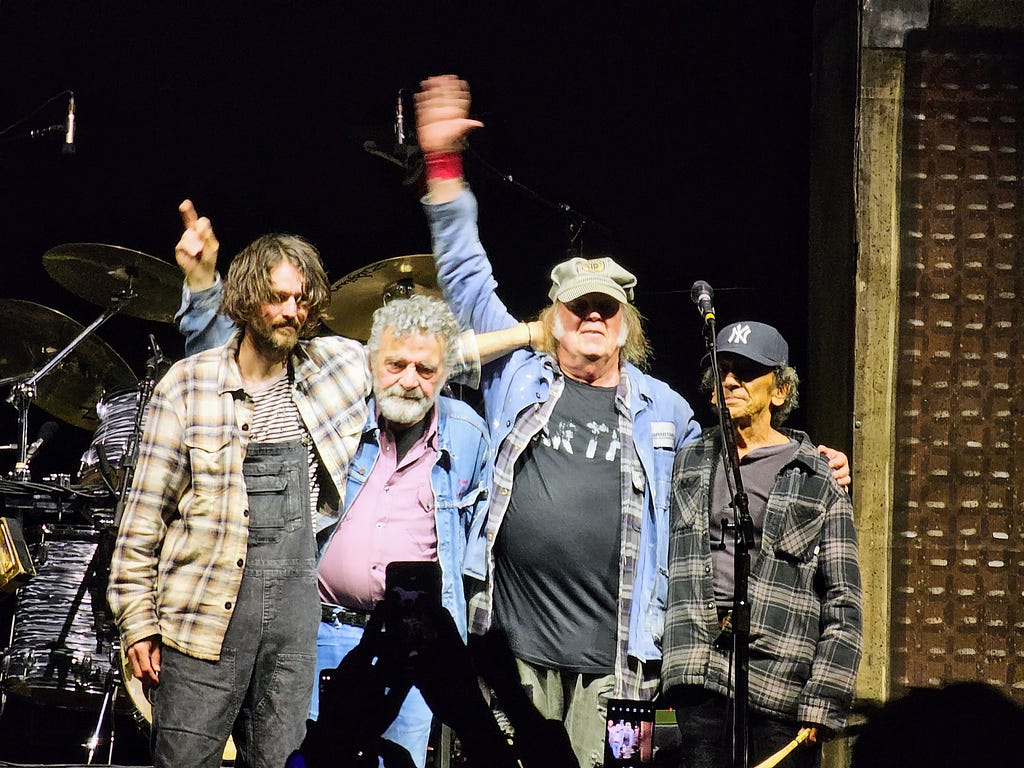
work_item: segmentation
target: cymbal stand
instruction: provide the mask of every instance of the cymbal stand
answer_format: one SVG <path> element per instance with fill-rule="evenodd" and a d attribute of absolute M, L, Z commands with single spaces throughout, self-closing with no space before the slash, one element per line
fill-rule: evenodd
<path fill-rule="evenodd" d="M 116 723 L 113 717 L 118 688 L 116 677 L 118 673 L 112 664 L 108 671 L 104 689 L 104 694 L 95 728 L 83 746 L 87 751 L 86 765 L 91 765 L 99 744 L 104 723 L 107 713 L 111 713 L 111 721 L 108 745 L 107 765 L 112 765 Z"/>
<path fill-rule="evenodd" d="M 111 306 L 53 357 L 44 366 L 24 380 L 14 384 L 8 401 L 14 404 L 18 411 L 19 431 L 19 442 L 18 459 L 14 470 L 15 479 L 27 481 L 30 477 L 28 463 L 28 411 L 32 402 L 37 396 L 37 384 L 55 368 L 83 341 L 122 309 L 135 295 L 130 281 L 128 286 L 112 299 Z"/>
<path fill-rule="evenodd" d="M 143 421 L 146 409 L 155 387 L 160 366 L 165 361 L 152 333 L 150 339 L 150 349 L 152 356 L 148 359 L 145 376 L 139 383 L 139 387 L 133 428 L 127 440 L 121 464 L 122 474 L 113 516 L 113 529 L 115 536 L 119 529 L 129 491 L 133 480 L 143 428 Z"/>

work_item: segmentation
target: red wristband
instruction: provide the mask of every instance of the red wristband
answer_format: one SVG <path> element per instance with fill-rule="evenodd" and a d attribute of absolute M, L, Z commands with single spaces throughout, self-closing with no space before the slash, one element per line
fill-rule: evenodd
<path fill-rule="evenodd" d="M 425 158 L 426 168 L 426 176 L 428 180 L 444 180 L 461 178 L 463 174 L 462 155 L 457 152 L 436 152 L 426 154 Z"/>

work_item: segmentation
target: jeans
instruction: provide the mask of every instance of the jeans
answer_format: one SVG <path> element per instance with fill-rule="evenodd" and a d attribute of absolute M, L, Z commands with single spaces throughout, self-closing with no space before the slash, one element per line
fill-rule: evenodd
<path fill-rule="evenodd" d="M 386 739 L 407 749 L 417 768 L 424 768 L 432 720 L 432 713 L 418 689 L 414 687 L 409 691 L 398 715 L 382 735 Z M 317 638 L 316 681 L 322 669 L 334 669 L 341 661 L 359 642 L 363 634 L 363 628 L 348 625 L 337 621 L 332 622 L 320 621 Z M 319 716 L 319 687 L 317 683 L 313 689 L 309 718 L 316 721 Z M 330 713 L 324 713 L 327 718 Z"/>
<path fill-rule="evenodd" d="M 301 744 L 305 730 L 305 715 L 312 690 L 315 665 L 315 635 L 320 613 L 315 581 L 315 551 L 310 512 L 306 450 L 299 442 L 279 444 L 249 444 L 244 469 L 249 505 L 249 543 L 242 581 L 218 662 L 196 659 L 163 645 L 160 684 L 152 692 L 153 709 L 152 748 L 155 768 L 219 768 L 227 736 L 234 735 L 240 765 L 250 768 L 282 768 L 289 754 Z"/>
<path fill-rule="evenodd" d="M 681 768 L 724 768 L 732 764 L 732 739 L 730 729 L 732 700 L 718 693 L 696 686 L 680 686 L 669 691 L 667 698 L 676 713 L 677 722 L 681 735 Z M 748 708 L 748 737 L 749 765 L 756 765 L 777 752 L 795 738 L 800 727 L 799 723 L 782 719 Z M 820 761 L 820 746 L 805 741 L 784 759 L 785 768 L 816 768 Z"/>

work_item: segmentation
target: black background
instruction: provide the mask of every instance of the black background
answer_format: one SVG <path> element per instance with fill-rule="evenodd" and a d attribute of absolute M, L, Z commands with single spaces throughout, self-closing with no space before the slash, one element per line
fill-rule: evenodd
<path fill-rule="evenodd" d="M 42 253 L 61 242 L 100 242 L 130 247 L 171 262 L 180 227 L 176 206 L 187 195 L 212 219 L 222 244 L 222 263 L 259 233 L 282 230 L 302 234 L 320 246 L 331 280 L 379 259 L 430 250 L 416 185 L 403 184 L 402 170 L 362 150 L 367 139 L 390 149 L 395 96 L 429 74 L 457 72 L 473 87 L 473 113 L 487 125 L 474 135 L 465 171 L 481 203 L 481 231 L 507 304 L 522 317 L 538 311 L 546 300 L 549 269 L 566 255 L 568 219 L 554 204 L 565 204 L 585 215 L 584 250 L 611 251 L 639 277 L 636 302 L 647 318 L 656 354 L 651 371 L 691 399 L 706 424 L 707 412 L 695 387 L 703 342 L 688 288 L 698 278 L 714 285 L 719 318 L 771 321 L 789 338 L 797 370 L 804 369 L 811 56 L 810 2 L 542 3 L 156 2 L 0 2 L 0 129 L 20 121 L 65 88 L 75 91 L 78 122 L 77 155 L 62 156 L 58 135 L 29 142 L 24 132 L 62 121 L 67 99 L 59 98 L 0 139 L 0 252 L 5 273 L 0 298 L 33 300 L 88 324 L 103 311 L 55 282 L 43 269 Z M 181 356 L 183 343 L 171 326 L 120 315 L 98 333 L 141 376 L 151 332 L 171 357 Z M 91 435 L 65 424 L 58 441 L 40 454 L 33 473 L 74 472 Z M 14 409 L 3 405 L 0 442 L 17 441 Z M 491 174 L 477 157 L 531 189 L 528 194 Z M 29 439 L 49 416 L 33 406 Z M 14 459 L 4 453 L 0 470 Z"/>

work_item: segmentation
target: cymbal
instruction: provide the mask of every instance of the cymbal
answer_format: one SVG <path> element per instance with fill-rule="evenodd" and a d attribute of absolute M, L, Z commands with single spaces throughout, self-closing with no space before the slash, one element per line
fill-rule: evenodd
<path fill-rule="evenodd" d="M 98 336 L 90 335 L 83 340 L 62 362 L 39 381 L 34 402 L 49 413 L 63 421 L 93 431 L 99 422 L 94 407 L 104 391 L 135 386 L 136 378 L 128 364 Z M 83 326 L 60 312 L 32 302 L 12 299 L 0 299 L 0 326 L 5 330 L 0 336 L 0 379 L 28 375 L 41 368 L 84 330 Z"/>
<path fill-rule="evenodd" d="M 331 287 L 332 295 L 330 309 L 333 319 L 324 322 L 335 333 L 365 342 L 369 338 L 373 312 L 389 300 L 414 295 L 425 295 L 441 298 L 441 292 L 438 286 L 433 254 L 415 254 L 384 259 L 354 271 L 335 282 Z"/>
<path fill-rule="evenodd" d="M 161 322 L 171 322 L 180 304 L 182 276 L 177 266 L 141 252 L 118 246 L 94 243 L 69 243 L 52 248 L 43 255 L 44 267 L 53 279 L 76 295 L 100 306 L 109 307 L 114 298 L 130 288 L 135 295 L 122 307 L 121 312 L 139 318 Z"/>

